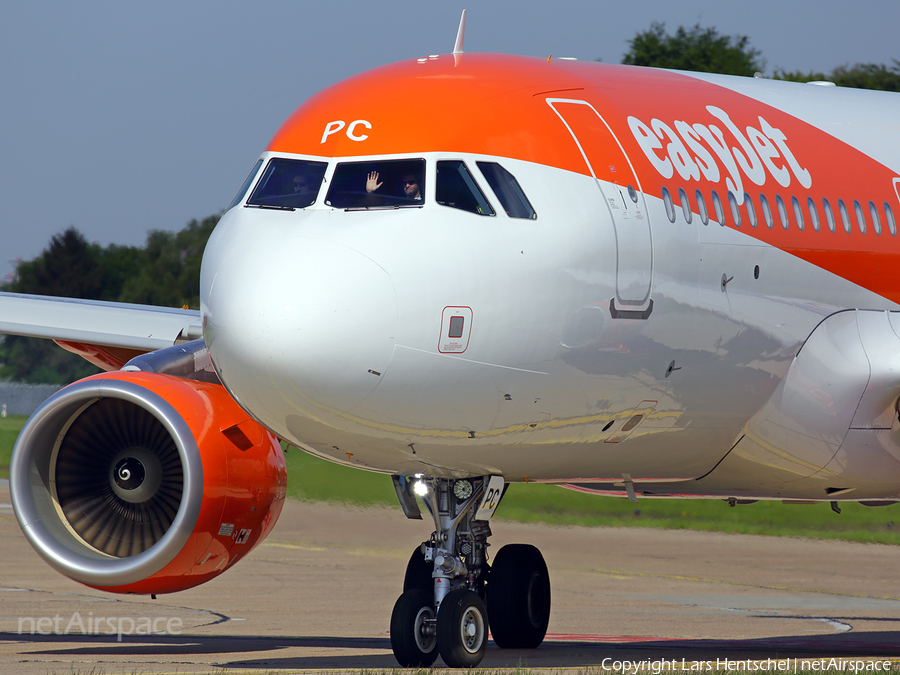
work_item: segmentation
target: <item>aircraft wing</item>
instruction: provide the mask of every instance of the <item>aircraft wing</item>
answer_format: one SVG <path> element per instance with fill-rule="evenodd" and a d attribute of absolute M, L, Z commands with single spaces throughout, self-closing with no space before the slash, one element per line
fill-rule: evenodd
<path fill-rule="evenodd" d="M 109 347 L 140 352 L 147 352 L 171 346 L 177 342 L 195 339 L 202 336 L 199 311 L 132 304 L 19 294 L 0 293 L 0 333 L 52 339 L 58 342 Z"/>

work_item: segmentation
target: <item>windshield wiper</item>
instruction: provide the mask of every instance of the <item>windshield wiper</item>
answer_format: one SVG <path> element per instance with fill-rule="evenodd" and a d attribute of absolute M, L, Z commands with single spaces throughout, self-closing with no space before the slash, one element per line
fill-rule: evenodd
<path fill-rule="evenodd" d="M 392 205 L 368 206 L 346 207 L 343 211 L 371 211 L 394 210 L 416 208 L 422 208 L 422 204 L 411 204 L 407 205 Z"/>
<path fill-rule="evenodd" d="M 296 207 L 277 205 L 251 204 L 246 204 L 244 208 L 254 208 L 276 210 L 283 210 L 292 211 L 296 210 Z"/>

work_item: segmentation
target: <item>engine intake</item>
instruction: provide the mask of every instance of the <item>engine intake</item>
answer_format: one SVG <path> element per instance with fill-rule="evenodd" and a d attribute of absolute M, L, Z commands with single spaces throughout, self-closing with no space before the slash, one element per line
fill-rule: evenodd
<path fill-rule="evenodd" d="M 103 553 L 119 558 L 135 556 L 160 541 L 175 520 L 183 496 L 184 474 L 178 449 L 162 423 L 145 409 L 122 399 L 105 398 L 94 402 L 79 415 L 68 429 L 60 445 L 54 465 L 56 498 L 68 523 L 85 542 Z"/>

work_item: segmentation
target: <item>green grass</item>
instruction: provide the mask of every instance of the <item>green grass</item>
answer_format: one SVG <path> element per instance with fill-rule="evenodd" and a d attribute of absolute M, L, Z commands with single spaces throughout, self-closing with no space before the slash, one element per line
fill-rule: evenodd
<path fill-rule="evenodd" d="M 872 543 L 900 544 L 900 506 L 866 507 L 854 502 L 841 503 L 842 514 L 832 513 L 829 504 L 787 505 L 777 501 L 761 501 L 754 504 L 730 507 L 722 500 L 639 499 L 637 504 L 624 499 L 593 496 L 545 484 L 517 484 L 511 485 L 497 512 L 497 517 L 522 522 L 539 522 L 556 525 L 653 527 L 667 529 L 681 529 L 833 539 Z M 288 469 L 288 495 L 303 501 L 329 501 L 361 506 L 383 506 L 399 508 L 389 476 L 364 472 L 330 463 L 293 448 L 286 454 Z"/>
<path fill-rule="evenodd" d="M 835 514 L 827 503 L 804 505 L 786 505 L 778 501 L 760 501 L 754 504 L 730 507 L 722 500 L 639 499 L 636 504 L 624 499 L 598 497 L 565 490 L 556 486 L 513 484 L 497 511 L 498 516 L 521 522 L 541 522 L 559 525 L 622 526 L 680 529 L 848 540 L 858 542 L 900 544 L 900 507 L 866 507 L 854 502 L 840 503 L 841 515 Z"/>
<path fill-rule="evenodd" d="M 0 478 L 8 478 L 9 474 L 9 465 L 14 444 L 19 432 L 27 420 L 27 416 L 12 415 L 14 416 L 0 417 Z"/>
<path fill-rule="evenodd" d="M 644 527 L 790 536 L 892 544 L 900 544 L 900 506 L 872 508 L 853 502 L 841 503 L 842 515 L 834 514 L 827 503 L 808 505 L 785 505 L 776 501 L 760 501 L 755 504 L 732 507 L 719 500 L 640 499 L 636 504 L 625 499 L 591 496 L 548 484 L 511 484 L 497 512 L 497 517 L 522 522 L 539 522 L 553 525 L 610 526 Z M 303 501 L 330 501 L 363 507 L 380 506 L 400 509 L 389 476 L 361 471 L 333 464 L 292 448 L 286 454 L 288 469 L 288 495 Z M 27 419 L 23 416 L 0 417 L 0 477 L 8 477 L 8 466 L 16 436 Z"/>
<path fill-rule="evenodd" d="M 288 447 L 285 454 L 288 472 L 288 496 L 303 501 L 314 501 L 337 502 L 363 507 L 384 506 L 400 508 L 390 476 L 352 469 L 320 459 L 293 447 Z"/>

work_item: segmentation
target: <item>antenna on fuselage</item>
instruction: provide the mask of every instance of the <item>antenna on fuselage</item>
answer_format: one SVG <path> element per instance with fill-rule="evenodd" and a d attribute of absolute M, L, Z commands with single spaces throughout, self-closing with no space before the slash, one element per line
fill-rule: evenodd
<path fill-rule="evenodd" d="M 465 28 L 466 10 L 463 9 L 454 48 L 452 54 L 457 55 L 463 53 L 463 47 L 465 32 Z"/>

